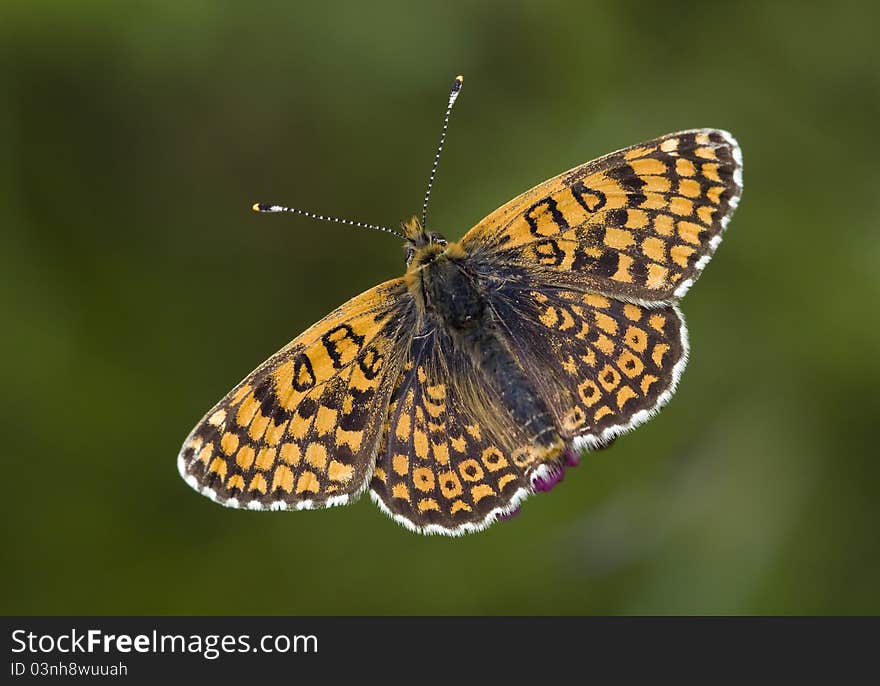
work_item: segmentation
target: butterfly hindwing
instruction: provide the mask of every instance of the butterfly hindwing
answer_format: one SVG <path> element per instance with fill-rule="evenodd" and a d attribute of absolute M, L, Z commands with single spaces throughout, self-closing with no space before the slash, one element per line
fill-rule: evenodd
<path fill-rule="evenodd" d="M 476 258 L 523 267 L 533 272 L 537 282 L 589 289 L 634 301 L 667 302 L 682 297 L 713 254 L 742 192 L 742 157 L 737 143 L 729 133 L 711 128 L 674 133 L 610 154 L 570 170 L 527 191 L 489 215 L 466 234 L 461 245 Z"/>
<path fill-rule="evenodd" d="M 618 300 L 601 295 L 559 288 L 536 287 L 499 290 L 495 296 L 495 310 L 504 323 L 510 347 L 534 385 L 553 412 L 564 435 L 592 448 L 602 446 L 619 434 L 644 422 L 666 403 L 674 391 L 687 359 L 687 333 L 682 315 L 674 305 L 647 306 Z"/>
<path fill-rule="evenodd" d="M 303 509 L 343 503 L 365 490 L 383 425 L 389 397 L 415 323 L 411 297 L 402 279 L 396 279 L 364 292 L 318 322 L 248 376 L 205 416 L 185 441 L 177 462 L 182 476 L 195 489 L 226 506 L 255 509 Z"/>

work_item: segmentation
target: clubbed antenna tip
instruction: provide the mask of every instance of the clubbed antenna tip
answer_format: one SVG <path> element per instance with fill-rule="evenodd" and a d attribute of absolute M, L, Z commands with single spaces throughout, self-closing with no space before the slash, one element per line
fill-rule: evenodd
<path fill-rule="evenodd" d="M 450 90 L 448 104 L 445 114 L 439 144 L 433 162 L 424 199 L 421 216 L 422 226 L 427 227 L 427 214 L 431 193 L 444 143 L 446 138 L 451 112 L 460 92 L 464 78 L 462 75 L 458 75 L 454 80 Z"/>
<path fill-rule="evenodd" d="M 253 203 L 252 208 L 255 212 L 266 213 L 274 213 L 287 212 L 318 220 L 364 228 L 386 232 L 401 238 L 406 238 L 403 234 L 399 232 L 383 226 L 375 225 L 362 222 L 328 216 L 314 213 L 306 210 L 267 203 Z"/>

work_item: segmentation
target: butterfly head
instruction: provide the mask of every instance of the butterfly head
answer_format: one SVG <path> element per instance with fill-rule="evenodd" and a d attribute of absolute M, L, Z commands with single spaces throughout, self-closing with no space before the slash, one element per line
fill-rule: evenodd
<path fill-rule="evenodd" d="M 409 271 L 413 271 L 431 262 L 447 250 L 448 242 L 441 234 L 425 230 L 420 220 L 415 216 L 401 224 L 406 242 L 406 263 Z"/>

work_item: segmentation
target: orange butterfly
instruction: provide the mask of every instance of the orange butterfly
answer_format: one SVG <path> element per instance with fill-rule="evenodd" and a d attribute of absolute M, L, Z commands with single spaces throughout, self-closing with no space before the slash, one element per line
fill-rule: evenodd
<path fill-rule="evenodd" d="M 463 82 L 460 76 L 454 81 L 421 215 L 403 224 L 401 233 L 383 227 L 322 216 L 298 209 L 258 203 L 255 211 L 291 213 L 391 232 L 405 239 L 407 272 L 348 301 L 263 363 L 205 415 L 186 440 L 177 461 L 181 475 L 195 490 L 226 506 L 261 510 L 318 508 L 351 502 L 367 490 L 383 511 L 414 532 L 454 535 L 480 530 L 515 513 L 527 495 L 553 487 L 583 449 L 596 450 L 650 418 L 671 398 L 684 368 L 688 349 L 686 327 L 677 305 L 716 250 L 742 191 L 742 159 L 738 144 L 728 132 L 712 129 L 684 130 L 606 155 L 545 181 L 494 211 L 454 244 L 426 228 L 428 203 L 451 112 Z"/>

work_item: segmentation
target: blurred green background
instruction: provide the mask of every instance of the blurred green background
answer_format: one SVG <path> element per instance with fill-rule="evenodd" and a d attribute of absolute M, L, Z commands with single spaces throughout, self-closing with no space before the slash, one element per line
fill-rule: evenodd
<path fill-rule="evenodd" d="M 3 613 L 191 614 L 880 613 L 880 452 L 879 195 L 880 52 L 875 35 L 880 13 L 872 3 L 835 2 L 833 10 L 796 3 L 315 3 L 307 9 L 288 2 L 5 2 L 0 10 L 0 300 L 2 304 L 3 560 Z M 453 240 L 496 207 L 533 184 L 600 154 L 674 130 L 712 125 L 734 131 L 745 152 L 745 193 L 722 247 L 683 305 L 691 332 L 692 359 L 676 397 L 658 418 L 582 463 L 552 494 L 529 499 L 520 518 L 464 539 L 419 538 L 385 518 L 366 498 L 348 508 L 296 513 L 228 511 L 195 494 L 178 477 L 175 461 L 181 442 L 202 413 L 257 364 L 343 300 L 404 270 L 399 243 L 382 234 L 249 211 L 254 200 L 282 202 L 340 216 L 391 225 L 419 210 L 451 78 L 466 75 L 434 193 L 432 224 Z"/>

